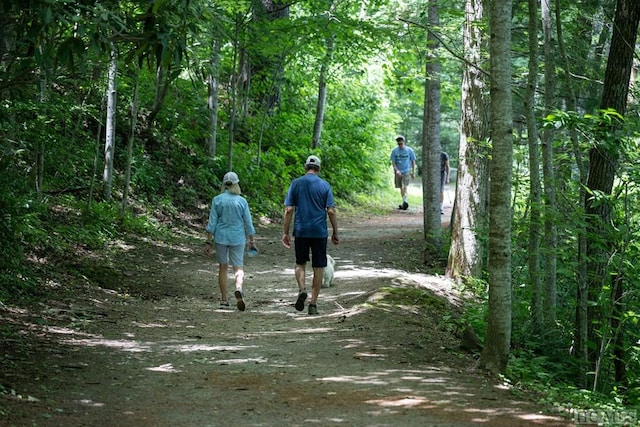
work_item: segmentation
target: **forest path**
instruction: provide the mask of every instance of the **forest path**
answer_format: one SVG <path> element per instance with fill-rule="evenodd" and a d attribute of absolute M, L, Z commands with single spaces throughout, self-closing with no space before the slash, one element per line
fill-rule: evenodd
<path fill-rule="evenodd" d="M 390 210 L 384 215 L 340 222 L 341 243 L 328 249 L 337 262 L 335 286 L 322 290 L 318 302 L 319 316 L 296 311 L 293 306 L 297 292 L 293 276 L 293 252 L 280 245 L 280 226 L 258 226 L 257 242 L 261 255 L 246 260 L 245 294 L 248 310 L 219 309 L 215 258 L 204 256 L 202 232 L 180 238 L 178 243 L 169 245 L 151 241 L 121 242 L 124 252 L 108 262 L 117 267 L 116 273 L 81 287 L 37 312 L 2 306 L 0 313 L 6 328 L 15 328 L 15 342 L 3 342 L 1 385 L 14 396 L 4 396 L 0 424 L 10 426 L 390 426 L 569 426 L 573 423 L 556 415 L 542 414 L 541 408 L 473 369 L 475 359 L 459 349 L 459 338 L 442 316 L 448 310 L 446 300 L 455 305 L 456 293 L 447 279 L 421 273 L 421 260 L 406 255 L 421 253 L 422 214 L 418 208 L 403 211 Z M 395 303 L 387 288 L 417 289 L 415 305 L 405 299 Z"/>

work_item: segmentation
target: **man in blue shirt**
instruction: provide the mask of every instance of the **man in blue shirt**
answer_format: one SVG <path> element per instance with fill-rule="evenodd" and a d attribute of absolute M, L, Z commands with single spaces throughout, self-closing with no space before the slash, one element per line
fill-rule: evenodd
<path fill-rule="evenodd" d="M 306 272 L 305 268 L 311 250 L 311 258 L 313 273 L 311 298 L 308 308 L 309 315 L 318 315 L 316 302 L 322 285 L 324 269 L 327 265 L 327 254 L 326 250 L 328 237 L 327 215 L 333 230 L 331 240 L 334 245 L 339 244 L 337 219 L 331 185 L 319 177 L 320 167 L 320 159 L 313 155 L 308 157 L 305 163 L 306 174 L 293 180 L 289 188 L 285 201 L 284 231 L 282 239 L 283 245 L 287 248 L 291 248 L 291 241 L 289 233 L 291 222 L 295 215 L 293 231 L 295 250 L 295 277 L 299 292 L 295 307 L 299 311 L 303 311 L 307 294 L 305 286 Z"/>
<path fill-rule="evenodd" d="M 390 157 L 394 170 L 395 188 L 400 188 L 402 199 L 402 204 L 398 206 L 398 209 L 404 210 L 408 209 L 407 194 L 407 188 L 410 182 L 415 176 L 416 157 L 414 152 L 411 148 L 407 146 L 403 136 L 398 136 L 396 139 L 398 146 L 392 150 Z"/>

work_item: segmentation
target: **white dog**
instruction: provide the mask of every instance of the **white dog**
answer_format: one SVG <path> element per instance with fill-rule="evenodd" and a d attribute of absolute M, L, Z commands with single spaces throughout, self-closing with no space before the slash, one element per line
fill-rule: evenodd
<path fill-rule="evenodd" d="M 332 284 L 334 278 L 335 264 L 335 260 L 331 256 L 327 254 L 327 265 L 324 269 L 322 288 L 329 288 Z"/>

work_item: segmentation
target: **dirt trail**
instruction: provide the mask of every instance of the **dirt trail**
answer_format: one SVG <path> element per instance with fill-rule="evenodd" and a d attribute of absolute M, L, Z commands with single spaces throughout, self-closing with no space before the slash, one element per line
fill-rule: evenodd
<path fill-rule="evenodd" d="M 540 414 L 541 409 L 474 370 L 474 357 L 459 351 L 459 342 L 437 310 L 424 310 L 413 304 L 393 304 L 383 298 L 383 288 L 394 287 L 418 288 L 451 298 L 456 298 L 448 280 L 420 273 L 420 263 L 403 254 L 420 253 L 422 217 L 418 209 L 341 223 L 341 245 L 329 247 L 337 263 L 335 286 L 321 291 L 318 317 L 294 310 L 293 252 L 281 247 L 279 227 L 258 227 L 259 257 L 246 259 L 246 312 L 219 309 L 214 258 L 204 256 L 202 235 L 193 235 L 181 244 L 165 245 L 142 241 L 125 247 L 125 253 L 112 262 L 125 268 L 114 277 L 104 277 L 100 287 L 88 285 L 36 312 L 9 307 L 1 307 L 3 327 L 14 331 L 14 339 L 3 342 L 1 384 L 4 389 L 0 424 L 10 426 L 397 426 L 523 426 L 527 425 L 566 426 L 573 424 L 557 416 Z"/>

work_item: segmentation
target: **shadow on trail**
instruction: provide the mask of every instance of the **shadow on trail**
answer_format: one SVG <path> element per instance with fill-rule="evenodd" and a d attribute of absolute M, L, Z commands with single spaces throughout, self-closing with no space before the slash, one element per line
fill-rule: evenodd
<path fill-rule="evenodd" d="M 334 287 L 323 289 L 318 304 L 319 316 L 295 311 L 293 305 L 297 292 L 293 279 L 292 252 L 281 247 L 278 229 L 259 229 L 258 240 L 261 256 L 247 260 L 245 290 L 247 312 L 218 307 L 214 258 L 203 256 L 198 238 L 169 246 L 140 241 L 119 253 L 116 260 L 122 269 L 118 279 L 109 281 L 112 289 L 95 287 L 79 290 L 75 298 L 57 302 L 56 312 L 9 311 L 2 306 L 1 316 L 33 341 L 32 352 L 13 361 L 14 371 L 2 374 L 2 386 L 14 388 L 22 398 L 5 399 L 12 417 L 8 425 L 69 426 L 299 426 L 304 425 L 339 426 L 512 426 L 516 425 L 567 426 L 573 424 L 556 416 L 542 414 L 535 406 L 492 379 L 473 370 L 474 359 L 459 350 L 459 339 L 446 318 L 458 301 L 455 291 L 446 279 L 407 269 L 406 251 L 420 246 L 418 219 L 398 225 L 392 215 L 375 225 L 345 223 L 341 245 L 329 249 L 338 263 Z M 417 296 L 427 294 L 441 302 L 428 307 L 414 300 L 392 300 L 394 289 L 414 289 Z M 384 233 L 385 224 L 393 224 L 391 236 Z M 404 236 L 393 234 L 400 228 Z"/>

